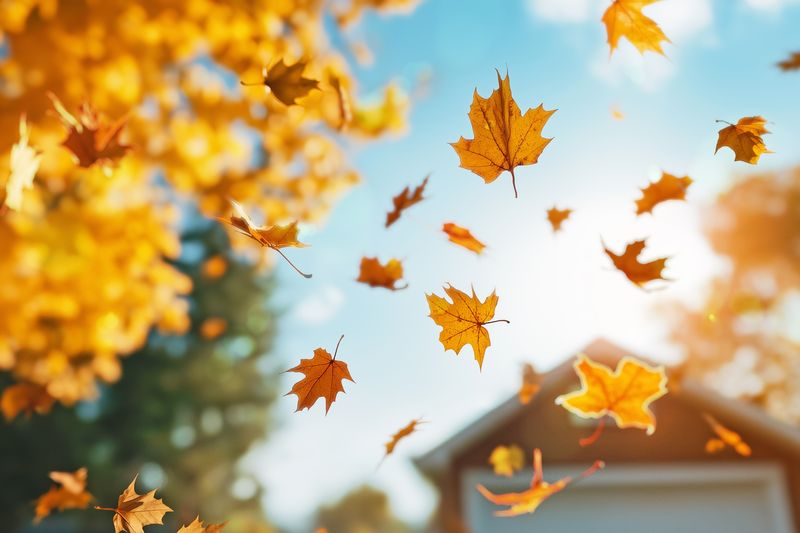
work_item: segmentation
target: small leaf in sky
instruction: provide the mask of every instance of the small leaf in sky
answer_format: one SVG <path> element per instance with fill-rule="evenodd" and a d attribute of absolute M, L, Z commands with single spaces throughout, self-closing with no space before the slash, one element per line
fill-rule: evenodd
<path fill-rule="evenodd" d="M 554 233 L 559 232 L 564 221 L 565 221 L 569 218 L 573 211 L 570 209 L 559 209 L 555 206 L 547 210 L 547 218 L 551 225 Z"/>
<path fill-rule="evenodd" d="M 424 178 L 423 182 L 412 191 L 407 185 L 397 196 L 393 197 L 393 210 L 387 213 L 385 227 L 387 228 L 396 222 L 400 217 L 403 211 L 420 202 L 424 199 L 423 194 L 429 179 L 430 175 Z"/>
<path fill-rule="evenodd" d="M 652 182 L 646 187 L 641 189 L 642 197 L 636 200 L 637 214 L 650 213 L 656 205 L 669 200 L 685 200 L 686 192 L 688 188 L 694 181 L 688 176 L 679 177 L 662 171 L 660 179 L 656 182 Z"/>
<path fill-rule="evenodd" d="M 628 244 L 623 254 L 619 255 L 611 251 L 604 244 L 604 249 L 616 268 L 624 274 L 633 283 L 642 289 L 649 282 L 657 280 L 667 280 L 662 277 L 662 272 L 666 266 L 666 261 L 670 258 L 661 258 L 651 261 L 642 263 L 638 259 L 646 245 L 646 240 L 639 240 Z"/>
<path fill-rule="evenodd" d="M 735 125 L 722 121 L 716 121 L 725 123 L 729 125 L 719 130 L 715 154 L 723 147 L 728 147 L 735 153 L 735 161 L 741 161 L 751 164 L 756 164 L 762 154 L 772 153 L 766 146 L 762 138 L 764 134 L 770 133 L 766 128 L 766 119 L 760 116 L 742 117 Z"/>
<path fill-rule="evenodd" d="M 295 384 L 287 395 L 294 394 L 298 397 L 296 412 L 305 409 L 310 409 L 319 398 L 324 398 L 326 403 L 326 415 L 339 392 L 344 392 L 342 381 L 346 379 L 354 382 L 346 363 L 336 359 L 339 346 L 344 336 L 342 335 L 337 343 L 333 357 L 323 348 L 315 349 L 312 359 L 301 359 L 300 364 L 286 371 L 301 373 L 305 376 Z"/>
<path fill-rule="evenodd" d="M 415 432 L 420 424 L 425 422 L 421 419 L 414 419 L 400 429 L 392 435 L 389 441 L 385 443 L 385 453 L 384 458 L 393 453 L 393 452 L 400 441 Z"/>
<path fill-rule="evenodd" d="M 518 393 L 519 400 L 522 405 L 526 405 L 530 403 L 539 391 L 541 386 L 541 375 L 537 373 L 534 367 L 530 363 L 526 363 L 523 365 L 522 380 Z"/>
<path fill-rule="evenodd" d="M 444 223 L 442 230 L 448 237 L 449 241 L 477 254 L 481 254 L 485 247 L 483 243 L 475 238 L 468 229 L 457 225 L 453 223 Z"/>
<path fill-rule="evenodd" d="M 377 257 L 373 258 L 363 257 L 360 264 L 360 272 L 356 281 L 366 284 L 372 287 L 382 287 L 393 291 L 400 290 L 407 288 L 408 284 L 397 286 L 397 282 L 403 278 L 403 267 L 401 261 L 395 259 L 391 259 L 384 264 L 381 264 Z"/>
<path fill-rule="evenodd" d="M 785 71 L 789 71 L 800 70 L 800 52 L 792 52 L 788 58 L 776 64 L 781 70 Z"/>
<path fill-rule="evenodd" d="M 620 38 L 624 37 L 643 54 L 648 50 L 664 55 L 661 45 L 661 41 L 670 42 L 659 26 L 651 19 L 642 13 L 642 9 L 659 0 L 614 0 L 602 16 L 602 21 L 607 31 L 607 38 L 611 54 L 617 48 Z"/>

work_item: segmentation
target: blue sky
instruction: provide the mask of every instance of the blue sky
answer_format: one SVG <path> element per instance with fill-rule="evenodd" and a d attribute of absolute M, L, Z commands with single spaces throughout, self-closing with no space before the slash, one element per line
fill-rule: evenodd
<path fill-rule="evenodd" d="M 334 40 L 365 40 L 374 51 L 374 65 L 355 68 L 362 93 L 368 94 L 394 79 L 410 87 L 421 70 L 433 72 L 426 97 L 413 100 L 408 133 L 400 137 L 351 147 L 352 156 L 365 180 L 343 198 L 324 225 L 306 229 L 302 238 L 313 246 L 290 254 L 314 279 L 305 281 L 278 262 L 279 302 L 286 310 L 275 352 L 286 369 L 319 346 L 332 350 L 340 334 L 346 335 L 339 352 L 355 379 L 325 417 L 323 405 L 295 414 L 295 397 L 281 398 L 276 407 L 279 429 L 244 462 L 267 487 L 265 505 L 271 517 L 282 526 L 302 531 L 318 504 L 336 500 L 357 484 L 369 483 L 388 491 L 397 514 L 421 523 L 436 503 L 434 492 L 416 473 L 409 459 L 429 449 L 516 391 L 523 361 L 547 370 L 601 334 L 652 359 L 670 361 L 681 355 L 665 342 L 666 327 L 652 307 L 672 299 L 697 301 L 708 278 L 724 266 L 707 247 L 700 232 L 700 214 L 720 190 L 754 168 L 734 161 L 730 150 L 714 155 L 718 118 L 734 122 L 743 116 L 761 114 L 770 121 L 766 145 L 776 153 L 763 156 L 758 169 L 775 169 L 797 163 L 800 140 L 800 74 L 782 74 L 773 64 L 800 47 L 800 2 L 781 0 L 664 0 L 646 10 L 672 40 L 664 58 L 650 53 L 643 58 L 626 41 L 610 59 L 600 18 L 606 2 L 599 0 L 460 1 L 426 0 L 409 16 L 367 16 L 353 33 Z M 559 108 L 543 132 L 554 139 L 535 166 L 523 167 L 516 172 L 520 198 L 515 201 L 508 174 L 490 185 L 458 166 L 458 158 L 447 143 L 472 134 L 467 115 L 474 87 L 486 97 L 497 84 L 494 69 L 509 70 L 514 97 L 521 107 Z M 439 329 L 428 316 L 425 292 L 438 292 L 448 282 L 464 290 L 472 285 L 482 298 L 495 288 L 500 299 L 496 317 L 510 319 L 511 325 L 494 324 L 482 372 L 466 347 L 458 358 L 437 343 Z M 675 280 L 665 290 L 645 294 L 612 269 L 600 246 L 601 235 L 612 248 L 622 249 L 627 241 L 649 236 L 649 257 L 672 256 L 666 275 Z M 633 203 L 638 191 L 662 170 L 695 178 L 687 201 L 660 205 L 653 216 L 635 217 Z M 354 282 L 362 255 L 403 259 L 410 288 L 393 293 Z M 415 185 L 432 172 L 426 200 L 410 210 L 388 231 L 382 225 L 392 197 L 407 185 Z M 440 228 L 445 221 L 465 226 L 490 247 L 480 258 L 447 242 Z M 377 469 L 387 437 L 414 417 L 429 421 Z M 555 204 L 576 210 L 559 235 L 552 236 L 544 211 Z M 612 120 L 610 110 L 614 105 L 626 115 L 623 121 Z M 284 375 L 282 389 L 289 390 L 296 375 Z"/>

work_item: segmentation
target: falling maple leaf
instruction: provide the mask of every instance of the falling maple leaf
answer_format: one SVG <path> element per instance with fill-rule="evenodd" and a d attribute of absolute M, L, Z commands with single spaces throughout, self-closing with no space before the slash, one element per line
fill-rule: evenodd
<path fill-rule="evenodd" d="M 389 455 L 392 454 L 400 440 L 404 439 L 416 431 L 419 425 L 425 422 L 421 419 L 414 419 L 400 429 L 392 435 L 389 441 L 385 443 L 385 453 L 384 458 Z"/>
<path fill-rule="evenodd" d="M 749 445 L 743 440 L 739 434 L 721 424 L 709 414 L 704 413 L 703 416 L 705 420 L 718 437 L 709 439 L 706 444 L 706 451 L 709 453 L 714 453 L 728 446 L 735 450 L 740 455 L 746 457 L 751 456 L 752 451 Z"/>
<path fill-rule="evenodd" d="M 511 174 L 515 197 L 517 197 L 515 170 L 517 166 L 537 164 L 539 157 L 552 138 L 542 138 L 541 133 L 547 121 L 556 110 L 546 111 L 541 104 L 536 108 L 529 108 L 523 116 L 512 96 L 509 75 L 502 79 L 497 70 L 499 88 L 494 90 L 488 99 L 481 97 L 475 89 L 469 113 L 474 139 L 461 138 L 451 145 L 459 155 L 461 167 L 471 171 L 483 178 L 486 184 L 492 182 L 505 170 Z"/>
<path fill-rule="evenodd" d="M 262 71 L 262 81 L 253 83 L 240 81 L 242 86 L 264 86 L 266 92 L 271 93 L 286 106 L 297 104 L 296 100 L 305 96 L 312 90 L 319 88 L 319 81 L 303 77 L 303 73 L 307 65 L 306 61 L 301 60 L 291 65 L 286 64 L 282 58 L 269 68 L 264 67 Z"/>
<path fill-rule="evenodd" d="M 719 121 L 729 125 L 718 131 L 718 140 L 715 151 L 715 155 L 721 147 L 728 147 L 735 153 L 735 161 L 741 161 L 751 164 L 756 164 L 762 154 L 772 153 L 766 146 L 761 136 L 770 133 L 766 128 L 766 119 L 760 116 L 742 117 L 736 124 L 731 124 L 725 121 Z"/>
<path fill-rule="evenodd" d="M 29 146 L 29 132 L 26 118 L 24 114 L 20 117 L 19 130 L 19 141 L 12 146 L 10 156 L 10 173 L 5 185 L 5 194 L 4 205 L 13 210 L 20 210 L 22 206 L 23 190 L 33 188 L 33 181 L 40 165 L 41 155 L 37 150 Z"/>
<path fill-rule="evenodd" d="M 85 490 L 88 473 L 87 468 L 81 468 L 74 472 L 62 472 L 56 471 L 50 472 L 49 477 L 60 486 L 51 486 L 48 492 L 37 498 L 34 523 L 37 524 L 55 509 L 62 511 L 66 509 L 85 509 L 94 496 Z"/>
<path fill-rule="evenodd" d="M 497 505 L 508 506 L 508 509 L 494 512 L 495 516 L 502 517 L 511 517 L 525 514 L 534 513 L 543 502 L 554 494 L 563 490 L 574 480 L 570 477 L 565 477 L 553 483 L 547 483 L 543 478 L 541 452 L 538 448 L 533 451 L 533 475 L 530 487 L 525 491 L 500 494 L 494 494 L 481 484 L 476 485 L 477 490 L 489 501 Z M 581 474 L 579 478 L 584 478 L 592 475 L 598 470 L 605 466 L 603 462 L 598 460 Z"/>
<path fill-rule="evenodd" d="M 615 106 L 613 106 L 610 111 L 610 112 L 612 119 L 613 119 L 617 121 L 621 121 L 625 119 L 625 115 L 619 107 Z"/>
<path fill-rule="evenodd" d="M 552 209 L 547 210 L 547 218 L 551 225 L 554 233 L 555 233 L 561 230 L 562 223 L 569 218 L 573 211 L 570 209 L 565 209 L 561 210 L 555 207 L 550 208 Z"/>
<path fill-rule="evenodd" d="M 618 255 L 611 251 L 603 244 L 605 252 L 611 259 L 615 267 L 623 273 L 633 283 L 639 287 L 644 287 L 648 282 L 656 280 L 667 280 L 662 275 L 662 271 L 666 266 L 666 262 L 669 258 L 660 258 L 646 263 L 642 263 L 637 259 L 643 251 L 646 245 L 646 240 L 640 240 L 627 244 L 624 254 Z"/>
<path fill-rule="evenodd" d="M 541 377 L 530 363 L 523 364 L 522 381 L 518 394 L 519 401 L 523 405 L 529 404 L 536 395 L 540 389 Z"/>
<path fill-rule="evenodd" d="M 290 392 L 285 395 L 293 394 L 297 395 L 298 399 L 296 411 L 311 408 L 319 398 L 325 398 L 326 404 L 326 415 L 339 392 L 345 393 L 342 382 L 345 379 L 355 382 L 350 374 L 346 363 L 336 359 L 340 343 L 344 336 L 342 335 L 337 343 L 333 357 L 323 348 L 314 349 L 313 359 L 301 359 L 300 364 L 286 371 L 301 373 L 305 376 L 301 380 L 294 384 Z"/>
<path fill-rule="evenodd" d="M 634 358 L 627 356 L 619 361 L 615 371 L 604 365 L 593 361 L 581 353 L 573 365 L 581 381 L 581 389 L 555 398 L 555 403 L 562 406 L 572 413 L 582 418 L 600 419 L 609 415 L 620 428 L 634 427 L 645 429 L 648 435 L 655 431 L 656 420 L 648 405 L 667 393 L 667 378 L 663 367 L 652 367 Z M 582 439 L 581 445 L 589 445 L 598 438 L 604 426 L 598 424 L 598 428 L 589 439 Z"/>
<path fill-rule="evenodd" d="M 165 505 L 161 499 L 155 498 L 156 489 L 142 495 L 136 494 L 135 485 L 138 477 L 138 473 L 129 485 L 118 498 L 117 508 L 95 507 L 95 509 L 114 512 L 113 523 L 116 533 L 120 533 L 124 531 L 128 533 L 144 533 L 143 527 L 149 525 L 162 524 L 163 516 L 168 512 L 172 512 L 171 508 Z"/>
<path fill-rule="evenodd" d="M 362 257 L 360 265 L 360 271 L 359 276 L 356 281 L 367 284 L 372 287 L 382 287 L 393 291 L 407 288 L 408 284 L 399 287 L 395 285 L 403 276 L 403 267 L 401 261 L 395 259 L 391 259 L 383 266 L 377 258 Z"/>
<path fill-rule="evenodd" d="M 650 213 L 656 205 L 669 200 L 684 200 L 686 195 L 686 191 L 693 181 L 689 176 L 678 177 L 663 171 L 660 178 L 657 182 L 652 182 L 646 187 L 641 189 L 642 197 L 636 200 L 637 214 Z"/>
<path fill-rule="evenodd" d="M 495 474 L 501 476 L 511 477 L 517 471 L 521 470 L 524 466 L 524 452 L 519 446 L 515 445 L 506 446 L 498 445 L 490 454 L 488 461 L 492 466 Z"/>
<path fill-rule="evenodd" d="M 59 99 L 53 93 L 47 93 L 56 112 L 66 129 L 68 134 L 62 145 L 72 153 L 80 167 L 90 167 L 96 163 L 105 164 L 118 160 L 128 152 L 131 147 L 120 142 L 119 137 L 128 118 L 127 114 L 110 124 L 102 120 L 95 109 L 87 101 L 80 105 L 77 118 L 67 111 Z"/>
<path fill-rule="evenodd" d="M 468 229 L 457 225 L 453 223 L 444 223 L 442 230 L 448 237 L 449 241 L 466 249 L 474 252 L 479 255 L 485 247 L 485 245 L 474 237 Z"/>
<path fill-rule="evenodd" d="M 279 253 L 296 272 L 308 279 L 313 276 L 300 271 L 280 249 L 286 247 L 295 247 L 300 248 L 308 246 L 298 240 L 298 230 L 296 221 L 286 225 L 256 226 L 252 221 L 239 203 L 233 200 L 229 200 L 235 212 L 227 218 L 217 217 L 218 220 L 233 227 L 236 232 L 252 239 L 262 246 L 267 247 Z"/>
<path fill-rule="evenodd" d="M 182 526 L 177 533 L 219 533 L 225 527 L 226 523 L 214 524 L 208 526 L 204 526 L 203 522 L 201 522 L 198 515 L 190 524 Z"/>
<path fill-rule="evenodd" d="M 393 210 L 387 213 L 385 227 L 387 228 L 396 222 L 400 217 L 403 211 L 420 202 L 424 199 L 423 194 L 429 179 L 430 175 L 424 177 L 424 181 L 411 192 L 407 185 L 397 196 L 393 197 Z"/>
<path fill-rule="evenodd" d="M 607 40 L 612 54 L 617 47 L 620 39 L 624 37 L 643 54 L 649 50 L 664 55 L 661 45 L 661 41 L 670 42 L 659 26 L 651 19 L 642 13 L 642 9 L 659 0 L 614 0 L 604 13 L 602 19 L 607 31 Z"/>
<path fill-rule="evenodd" d="M 800 52 L 794 52 L 786 59 L 776 64 L 781 70 L 786 71 L 800 70 Z"/>
<path fill-rule="evenodd" d="M 452 350 L 458 355 L 462 348 L 468 344 L 472 346 L 475 359 L 481 368 L 487 347 L 491 345 L 490 336 L 484 325 L 500 322 L 511 323 L 503 319 L 493 320 L 494 314 L 498 299 L 494 291 L 482 302 L 477 298 L 473 287 L 471 297 L 465 293 L 449 285 L 444 288 L 452 303 L 434 294 L 426 294 L 430 310 L 430 316 L 436 324 L 443 327 L 438 339 L 446 350 Z"/>
<path fill-rule="evenodd" d="M 336 92 L 337 96 L 337 104 L 339 116 L 339 122 L 337 126 L 338 131 L 345 131 L 353 119 L 352 106 L 347 92 L 343 86 L 340 78 L 335 75 L 331 75 L 330 83 Z"/>
<path fill-rule="evenodd" d="M 29 415 L 33 412 L 40 414 L 44 414 L 50 412 L 55 400 L 47 391 L 43 386 L 30 383 L 19 383 L 10 386 L 3 390 L 2 396 L 0 399 L 0 407 L 7 421 L 13 420 L 20 412 L 24 412 Z"/>

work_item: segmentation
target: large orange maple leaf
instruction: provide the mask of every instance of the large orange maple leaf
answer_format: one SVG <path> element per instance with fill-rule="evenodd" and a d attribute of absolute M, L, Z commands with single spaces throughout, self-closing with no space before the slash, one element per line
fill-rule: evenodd
<path fill-rule="evenodd" d="M 312 359 L 301 359 L 300 364 L 286 371 L 305 374 L 303 378 L 293 385 L 292 389 L 286 395 L 293 394 L 297 395 L 298 399 L 296 411 L 311 408 L 319 398 L 325 398 L 326 404 L 326 415 L 335 399 L 338 393 L 344 391 L 342 381 L 346 379 L 354 382 L 346 363 L 336 359 L 338 352 L 339 346 L 344 336 L 342 335 L 337 343 L 333 357 L 323 348 L 315 349 Z"/>
<path fill-rule="evenodd" d="M 642 53 L 649 50 L 664 55 L 661 45 L 661 41 L 670 42 L 659 26 L 651 19 L 642 13 L 642 9 L 659 0 L 614 0 L 604 13 L 602 20 L 606 27 L 608 42 L 611 54 L 617 48 L 620 38 L 624 37 Z"/>
<path fill-rule="evenodd" d="M 95 507 L 97 510 L 114 511 L 113 523 L 116 533 L 120 533 L 124 531 L 128 533 L 144 533 L 143 526 L 163 523 L 163 516 L 168 512 L 172 512 L 171 508 L 164 504 L 162 500 L 155 498 L 156 489 L 141 495 L 136 493 L 135 486 L 138 474 L 118 498 L 118 504 L 116 508 Z"/>

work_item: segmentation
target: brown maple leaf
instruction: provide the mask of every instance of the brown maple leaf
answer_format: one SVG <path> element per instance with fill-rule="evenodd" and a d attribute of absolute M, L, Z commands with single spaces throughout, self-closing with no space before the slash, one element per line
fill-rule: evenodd
<path fill-rule="evenodd" d="M 339 77 L 335 75 L 331 75 L 330 80 L 331 87 L 336 91 L 337 97 L 337 104 L 339 119 L 337 126 L 337 131 L 344 132 L 352 121 L 353 117 L 352 108 L 349 96 Z"/>
<path fill-rule="evenodd" d="M 372 287 L 382 287 L 393 291 L 405 289 L 409 285 L 396 286 L 396 283 L 403 278 L 403 267 L 401 262 L 396 259 L 390 259 L 385 265 L 380 263 L 377 257 L 373 258 L 363 257 L 360 264 L 360 271 L 359 276 L 356 281 L 367 284 Z"/>
<path fill-rule="evenodd" d="M 560 210 L 554 206 L 547 211 L 547 218 L 551 225 L 554 233 L 555 233 L 561 230 L 562 223 L 569 218 L 573 211 L 570 209 L 566 209 Z"/>
<path fill-rule="evenodd" d="M 756 164 L 762 154 L 772 153 L 766 146 L 761 136 L 770 133 L 766 128 L 766 119 L 760 116 L 742 117 L 736 124 L 731 124 L 725 121 L 719 121 L 729 125 L 718 131 L 718 140 L 715 151 L 715 155 L 721 147 L 728 147 L 735 153 L 735 161 L 741 161 L 751 164 Z"/>
<path fill-rule="evenodd" d="M 475 238 L 468 229 L 457 225 L 453 223 L 444 223 L 442 230 L 448 237 L 449 241 L 475 253 L 480 255 L 485 247 L 483 243 Z"/>
<path fill-rule="evenodd" d="M 508 509 L 495 512 L 495 516 L 502 517 L 512 517 L 535 512 L 542 502 L 553 495 L 563 490 L 574 480 L 570 477 L 565 477 L 551 484 L 543 480 L 541 452 L 538 448 L 533 451 L 533 467 L 534 471 L 530 487 L 522 492 L 499 494 L 494 494 L 481 484 L 476 485 L 477 490 L 489 501 L 497 505 L 508 506 Z M 598 460 L 580 475 L 580 478 L 588 477 L 605 466 L 603 462 Z"/>
<path fill-rule="evenodd" d="M 650 213 L 656 205 L 669 200 L 684 200 L 686 195 L 686 191 L 693 181 L 689 176 L 678 177 L 663 171 L 660 179 L 656 182 L 652 182 L 646 187 L 641 189 L 642 197 L 636 200 L 637 214 Z"/>
<path fill-rule="evenodd" d="M 227 523 L 213 524 L 206 526 L 200 520 L 198 515 L 190 524 L 182 526 L 177 533 L 220 533 Z"/>
<path fill-rule="evenodd" d="M 47 391 L 46 388 L 40 385 L 29 383 L 19 383 L 10 386 L 3 390 L 2 396 L 0 399 L 0 407 L 7 421 L 13 420 L 20 412 L 24 412 L 29 415 L 34 412 L 40 414 L 44 414 L 50 412 L 55 400 Z"/>
<path fill-rule="evenodd" d="M 607 38 L 611 54 L 617 48 L 620 38 L 624 37 L 642 53 L 649 50 L 664 55 L 661 45 L 661 41 L 670 42 L 659 26 L 651 19 L 642 13 L 642 9 L 659 0 L 614 0 L 604 13 L 602 20 L 606 27 L 607 33 Z"/>
<path fill-rule="evenodd" d="M 471 297 L 465 293 L 451 286 L 446 286 L 444 291 L 451 298 L 452 303 L 434 294 L 426 294 L 430 312 L 430 316 L 436 324 L 443 327 L 438 339 L 446 350 L 453 350 L 457 355 L 466 344 L 472 345 L 475 359 L 481 369 L 486 349 L 491 343 L 488 331 L 484 326 L 490 324 L 500 322 L 511 323 L 507 320 L 503 319 L 492 320 L 499 297 L 493 292 L 482 303 L 477 297 L 473 288 Z"/>
<path fill-rule="evenodd" d="M 420 424 L 425 422 L 421 419 L 414 419 L 407 424 L 392 435 L 390 439 L 385 445 L 385 453 L 384 458 L 389 455 L 392 454 L 400 440 L 405 438 L 415 432 Z"/>
<path fill-rule="evenodd" d="M 84 102 L 79 108 L 79 113 L 77 118 L 67 111 L 59 99 L 52 93 L 47 93 L 56 112 L 66 129 L 68 134 L 62 145 L 71 152 L 81 167 L 90 167 L 96 163 L 105 164 L 118 160 L 132 148 L 120 142 L 119 137 L 128 119 L 127 114 L 110 124 L 103 120 L 96 111 L 88 102 Z"/>
<path fill-rule="evenodd" d="M 163 524 L 163 516 L 168 512 L 172 512 L 172 509 L 165 505 L 161 499 L 155 498 L 156 489 L 140 496 L 135 490 L 135 484 L 139 474 L 137 474 L 129 485 L 118 498 L 117 508 L 95 507 L 95 509 L 114 512 L 113 523 L 116 533 L 120 533 L 124 531 L 128 533 L 144 533 L 143 527 L 148 525 Z"/>
<path fill-rule="evenodd" d="M 536 371 L 532 364 L 526 363 L 523 365 L 522 380 L 518 393 L 519 400 L 522 405 L 526 405 L 531 402 L 541 388 L 541 376 Z"/>
<path fill-rule="evenodd" d="M 787 59 L 777 63 L 777 65 L 781 70 L 785 71 L 789 71 L 800 70 L 800 52 L 793 52 Z"/>
<path fill-rule="evenodd" d="M 646 240 L 639 240 L 628 244 L 623 254 L 618 255 L 610 250 L 603 244 L 604 249 L 616 268 L 624 274 L 633 283 L 642 289 L 649 281 L 660 280 L 670 281 L 662 277 L 662 272 L 666 265 L 667 257 L 643 263 L 639 261 L 638 257 L 643 251 L 646 245 Z"/>
<path fill-rule="evenodd" d="M 515 167 L 537 163 L 539 157 L 552 138 L 542 138 L 541 133 L 547 121 L 556 110 L 546 111 L 541 104 L 536 108 L 529 108 L 523 116 L 512 96 L 509 76 L 502 78 L 497 70 L 499 88 L 494 90 L 488 99 L 481 97 L 475 89 L 469 113 L 474 139 L 466 139 L 462 137 L 455 143 L 451 144 L 459 156 L 461 167 L 471 171 L 483 178 L 486 184 L 492 182 L 505 170 L 511 174 L 515 197 L 517 193 L 515 178 Z"/>
<path fill-rule="evenodd" d="M 430 175 L 424 177 L 424 181 L 411 192 L 407 185 L 397 196 L 393 197 L 393 210 L 387 213 L 385 227 L 387 228 L 396 222 L 400 217 L 403 211 L 420 202 L 424 199 L 423 194 L 429 179 Z"/>
<path fill-rule="evenodd" d="M 293 385 L 292 389 L 285 395 L 294 394 L 298 397 L 296 412 L 305 409 L 310 409 L 319 398 L 325 398 L 326 404 L 326 415 L 339 392 L 345 393 L 342 382 L 345 379 L 355 382 L 351 376 L 346 363 L 336 359 L 339 347 L 344 335 L 342 335 L 337 343 L 333 357 L 323 348 L 315 349 L 312 359 L 301 359 L 300 364 L 286 371 L 301 373 L 305 376 Z"/>
<path fill-rule="evenodd" d="M 298 240 L 298 229 L 296 221 L 286 225 L 256 226 L 239 203 L 233 200 L 229 200 L 235 212 L 227 218 L 217 217 L 217 220 L 231 226 L 236 232 L 249 238 L 266 247 L 275 251 L 299 274 L 307 279 L 313 276 L 303 272 L 282 252 L 280 248 L 291 247 L 301 248 L 308 246 Z"/>
<path fill-rule="evenodd" d="M 36 503 L 34 524 L 38 524 L 55 509 L 62 511 L 66 509 L 85 509 L 94 496 L 85 490 L 88 473 L 86 468 L 81 468 L 74 472 L 60 472 L 56 471 L 50 472 L 49 477 L 60 486 L 51 486 L 48 492 L 39 497 Z"/>
<path fill-rule="evenodd" d="M 271 93 L 286 106 L 297 104 L 296 100 L 305 96 L 312 90 L 319 88 L 319 81 L 304 77 L 303 72 L 307 65 L 307 61 L 301 60 L 291 65 L 286 64 L 282 58 L 269 68 L 264 67 L 262 71 L 262 82 L 249 82 L 239 81 L 244 86 L 264 86 L 266 92 Z"/>

